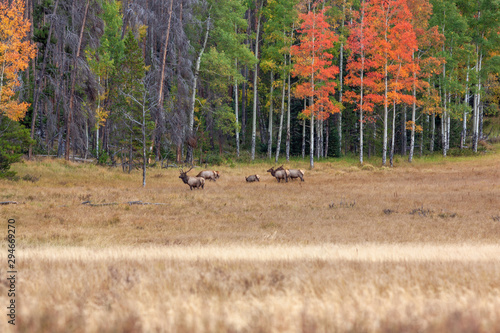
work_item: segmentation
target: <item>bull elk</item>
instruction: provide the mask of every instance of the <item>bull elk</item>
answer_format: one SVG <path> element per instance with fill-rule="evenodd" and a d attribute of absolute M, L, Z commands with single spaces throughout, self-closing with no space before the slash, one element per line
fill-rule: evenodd
<path fill-rule="evenodd" d="M 202 178 L 215 181 L 220 178 L 220 173 L 219 171 L 203 170 L 205 171 L 201 171 L 196 177 L 202 177 Z"/>
<path fill-rule="evenodd" d="M 245 177 L 247 183 L 248 182 L 252 182 L 259 181 L 260 183 L 260 176 L 255 174 L 256 175 L 251 175 L 247 177 Z"/>
<path fill-rule="evenodd" d="M 284 169 L 283 166 L 281 166 L 275 170 L 285 170 L 289 172 L 288 177 L 292 180 L 296 178 L 300 178 L 302 180 L 300 181 L 304 181 L 303 177 L 305 173 L 305 171 L 300 169 Z"/>
<path fill-rule="evenodd" d="M 184 183 L 189 185 L 191 191 L 193 188 L 199 188 L 204 189 L 205 181 L 206 180 L 202 177 L 191 177 L 186 174 L 193 168 L 191 167 L 188 171 L 184 172 L 183 169 L 180 169 L 180 174 L 179 178 L 181 178 Z"/>
<path fill-rule="evenodd" d="M 289 174 L 288 170 L 283 169 L 283 166 L 280 167 L 275 170 L 272 166 L 267 172 L 270 172 L 272 176 L 276 178 L 278 182 L 279 182 L 284 179 L 287 183 L 288 181 Z"/>

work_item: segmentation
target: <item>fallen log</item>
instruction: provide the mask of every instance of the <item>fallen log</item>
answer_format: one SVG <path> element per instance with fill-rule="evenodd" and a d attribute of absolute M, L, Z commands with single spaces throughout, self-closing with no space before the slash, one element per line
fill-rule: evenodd
<path fill-rule="evenodd" d="M 80 204 L 85 205 L 86 205 L 94 207 L 103 206 L 117 205 L 120 204 L 115 202 L 113 203 L 108 203 L 94 204 L 90 201 L 85 201 Z M 130 202 L 126 202 L 126 204 L 131 205 L 165 205 L 165 203 L 153 203 L 138 201 L 128 201 Z"/>
<path fill-rule="evenodd" d="M 5 202 L 0 202 L 0 205 L 17 204 L 19 203 L 15 201 L 3 201 Z"/>
<path fill-rule="evenodd" d="M 127 203 L 130 205 L 165 205 L 165 203 L 153 203 L 138 201 L 131 201 Z"/>
<path fill-rule="evenodd" d="M 82 202 L 82 205 L 88 205 L 93 207 L 102 206 L 118 205 L 118 203 L 108 203 L 94 204 L 89 201 L 84 201 L 86 202 Z"/>

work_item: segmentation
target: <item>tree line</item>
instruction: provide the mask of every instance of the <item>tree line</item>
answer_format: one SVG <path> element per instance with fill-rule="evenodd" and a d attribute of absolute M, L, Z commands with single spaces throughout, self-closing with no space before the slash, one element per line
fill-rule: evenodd
<path fill-rule="evenodd" d="M 121 164 L 129 170 L 139 163 L 145 168 L 146 163 L 167 159 L 181 163 L 197 160 L 215 163 L 227 155 L 250 161 L 257 158 L 277 160 L 309 155 L 311 169 L 322 158 L 356 154 L 362 164 L 364 157 L 381 156 L 383 165 L 392 164 L 396 153 L 405 156 L 411 161 L 417 151 L 421 155 L 441 150 L 445 156 L 453 149 L 477 151 L 479 142 L 488 136 L 483 132 L 485 119 L 498 114 L 500 93 L 498 74 L 500 67 L 500 2 L 495 0 L 275 0 L 20 0 L 0 1 L 0 144 L 0 162 L 26 151 L 29 156 L 40 154 L 67 158 L 95 158 L 101 163 Z"/>

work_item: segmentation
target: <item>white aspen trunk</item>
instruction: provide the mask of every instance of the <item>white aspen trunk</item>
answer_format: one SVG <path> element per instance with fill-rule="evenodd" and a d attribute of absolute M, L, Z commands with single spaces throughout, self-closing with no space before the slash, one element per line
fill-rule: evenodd
<path fill-rule="evenodd" d="M 252 129 L 251 150 L 251 158 L 252 162 L 255 158 L 256 138 L 256 124 L 257 102 L 257 90 L 258 68 L 259 58 L 258 54 L 259 46 L 259 40 L 261 15 L 262 3 L 259 9 L 259 14 L 257 28 L 256 39 L 255 52 L 255 56 L 257 59 L 257 63 L 256 61 L 254 69 L 253 90 L 253 102 L 252 125 Z"/>
<path fill-rule="evenodd" d="M 316 157 L 318 160 L 321 156 L 321 130 L 322 132 L 321 126 L 322 120 L 318 117 L 316 121 L 316 126 L 315 147 Z"/>
<path fill-rule="evenodd" d="M 307 120 L 303 119 L 302 124 L 303 124 L 302 133 L 302 158 L 305 159 L 305 154 L 306 136 L 306 121 Z M 306 107 L 306 98 L 304 101 L 304 110 Z"/>
<path fill-rule="evenodd" d="M 467 118 L 469 103 L 469 69 L 470 71 L 469 59 L 467 63 L 466 86 L 465 92 L 464 107 L 465 105 L 464 110 L 462 126 L 461 141 L 460 149 L 464 149 L 467 133 Z"/>
<path fill-rule="evenodd" d="M 394 154 L 395 150 L 395 133 L 396 113 L 396 97 L 395 95 L 393 102 L 393 111 L 392 126 L 391 141 L 390 162 L 390 166 L 393 167 Z M 401 68 L 401 60 L 399 63 L 398 72 L 396 78 L 396 84 L 395 86 L 397 87 Z M 396 88 L 395 88 L 394 92 L 396 96 L 397 94 L 397 88 Z"/>
<path fill-rule="evenodd" d="M 313 169 L 314 167 L 314 113 L 311 113 L 310 128 L 310 168 Z"/>
<path fill-rule="evenodd" d="M 315 48 L 315 39 L 314 35 L 312 40 L 313 44 L 312 61 L 311 68 L 312 66 L 311 85 L 311 94 L 310 98 L 311 112 L 311 118 L 310 139 L 310 168 L 313 169 L 314 167 L 314 93 L 315 89 L 314 78 Z M 313 30 L 315 27 L 315 20 L 313 23 Z"/>
<path fill-rule="evenodd" d="M 387 63 L 385 66 L 385 73 L 384 84 L 385 88 L 384 93 L 384 118 L 383 139 L 383 146 L 382 165 L 386 165 L 387 156 L 388 134 L 388 84 Z"/>
<path fill-rule="evenodd" d="M 236 149 L 237 157 L 241 156 L 240 155 L 239 131 L 239 123 L 238 96 L 238 83 L 236 77 L 235 78 L 234 88 L 235 102 L 235 115 L 236 127 L 235 131 L 236 141 Z M 235 63 L 235 67 L 237 70 L 238 66 L 238 62 L 236 58 Z"/>
<path fill-rule="evenodd" d="M 143 92 L 142 114 L 142 122 L 141 126 L 142 132 L 142 136 L 143 156 L 143 187 L 147 186 L 146 185 L 146 162 L 147 164 L 146 155 L 146 94 L 147 93 Z"/>
<path fill-rule="evenodd" d="M 382 161 L 382 165 L 386 166 L 387 156 L 388 134 L 388 77 L 388 55 L 386 51 L 385 55 L 384 76 L 384 117 L 383 140 L 383 146 Z M 386 20 L 385 41 L 387 42 L 388 37 L 387 34 L 388 19 L 386 16 Z"/>
<path fill-rule="evenodd" d="M 410 149 L 408 161 L 411 163 L 413 159 L 415 142 L 415 138 L 416 118 L 416 72 L 415 67 L 414 65 L 413 76 L 413 96 L 412 111 L 411 122 L 412 122 L 410 138 Z M 413 51 L 412 56 L 413 61 L 415 60 L 414 53 Z M 406 123 L 405 125 L 405 131 L 406 129 Z M 406 141 L 404 144 L 406 145 Z"/>
<path fill-rule="evenodd" d="M 344 45 L 342 40 L 340 47 L 339 64 L 339 101 L 342 105 L 343 97 L 343 59 Z M 339 111 L 338 118 L 337 129 L 338 133 L 339 151 L 342 152 L 342 110 Z M 344 0 L 342 6 L 342 14 L 341 31 L 343 32 L 345 24 L 345 5 L 346 1 Z M 363 26 L 364 9 L 363 7 L 363 12 L 361 20 Z M 364 0 L 363 5 L 364 7 Z"/>
<path fill-rule="evenodd" d="M 478 58 L 476 68 L 478 79 L 477 87 L 477 92 L 475 93 L 474 108 L 474 112 L 473 135 L 473 150 L 476 154 L 477 152 L 479 137 L 479 133 L 480 111 L 481 89 L 482 82 L 481 84 L 481 79 L 480 74 L 482 63 L 482 53 L 480 53 L 478 47 L 477 50 Z"/>
<path fill-rule="evenodd" d="M 446 86 L 445 88 L 446 82 L 446 63 L 443 63 L 443 69 L 442 78 L 443 76 L 442 86 L 441 99 L 443 103 L 443 110 L 441 116 L 441 126 L 442 150 L 443 156 L 446 156 L 446 138 L 445 134 L 446 118 Z M 442 34 L 444 35 L 445 30 L 445 26 L 443 23 L 442 30 Z M 443 55 L 445 52 L 445 46 L 443 43 L 442 49 Z"/>
<path fill-rule="evenodd" d="M 270 98 L 270 107 L 269 111 L 268 128 L 269 137 L 268 138 L 268 150 L 267 155 L 268 153 L 268 159 L 271 159 L 272 153 L 272 143 L 273 131 L 272 133 L 273 127 L 273 114 L 274 112 L 273 107 L 273 103 L 274 83 L 274 73 L 272 69 L 271 72 L 271 77 Z"/>
<path fill-rule="evenodd" d="M 431 138 L 430 147 L 430 152 L 432 153 L 434 152 L 435 138 L 435 134 L 436 126 L 435 122 L 436 114 L 434 113 L 432 114 L 431 129 Z"/>
<path fill-rule="evenodd" d="M 289 161 L 290 153 L 290 115 L 290 104 L 291 100 L 290 85 L 290 72 L 288 75 L 288 94 L 287 113 L 287 117 L 286 136 L 286 159 L 287 163 Z"/>
<path fill-rule="evenodd" d="M 391 140 L 390 159 L 390 167 L 393 167 L 394 154 L 395 136 L 395 132 L 396 108 L 396 104 L 394 100 L 393 105 L 393 110 L 392 127 Z"/>
<path fill-rule="evenodd" d="M 450 148 L 450 135 L 451 119 L 450 112 L 447 112 L 447 119 L 446 126 L 447 124 L 446 131 L 446 150 L 448 151 Z M 451 105 L 451 93 L 448 93 L 448 105 Z"/>
<path fill-rule="evenodd" d="M 365 63 L 364 42 L 364 33 L 363 35 L 364 29 L 364 9 L 365 1 L 363 0 L 362 4 L 361 19 L 361 42 L 360 40 L 361 48 L 361 60 L 362 62 L 360 72 L 360 113 L 359 117 L 360 129 L 360 148 L 359 161 L 362 166 L 363 164 L 363 148 L 364 142 L 363 138 L 364 132 L 364 123 L 363 125 L 364 120 L 363 116 L 364 96 L 364 67 Z M 340 95 L 340 102 L 342 102 L 341 97 L 342 99 L 342 92 Z"/>
<path fill-rule="evenodd" d="M 423 152 L 424 138 L 424 121 L 422 118 L 422 131 L 420 134 L 420 139 L 419 156 L 421 157 L 423 156 Z M 425 123 L 427 123 L 427 127 L 428 129 L 429 121 L 429 115 L 427 115 L 425 119 Z"/>
<path fill-rule="evenodd" d="M 446 157 L 447 153 L 447 143 L 446 139 L 447 139 L 446 133 L 447 127 L 446 120 L 447 122 L 447 97 L 445 84 L 446 77 L 445 72 L 446 74 L 446 64 L 443 64 L 443 91 L 442 95 L 443 105 L 443 111 L 441 117 L 441 126 L 442 148 L 442 152 L 444 157 Z M 444 51 L 444 47 L 443 45 L 443 49 Z"/>
<path fill-rule="evenodd" d="M 285 94 L 285 82 L 286 84 L 285 78 L 283 78 L 282 97 L 281 109 L 280 120 L 277 143 L 276 154 L 275 163 L 278 163 L 279 156 L 281 143 L 282 137 L 282 131 L 284 114 Z"/>
<path fill-rule="evenodd" d="M 195 70 L 193 80 L 193 84 L 191 96 L 189 113 L 188 124 L 188 132 L 187 134 L 189 139 L 193 138 L 194 122 L 194 112 L 195 106 L 197 85 L 197 81 L 199 76 L 201 60 L 208 40 L 210 29 L 210 24 L 211 16 L 209 11 L 207 20 L 206 31 L 202 47 L 198 55 L 195 66 Z M 186 156 L 187 161 L 192 164 L 193 160 L 193 147 L 189 144 L 188 144 Z"/>
<path fill-rule="evenodd" d="M 290 156 L 290 141 L 291 137 L 290 128 L 290 121 L 291 113 L 290 115 L 291 107 L 291 83 L 290 72 L 288 72 L 288 90 L 287 111 L 287 117 L 286 138 L 286 160 L 288 163 Z M 295 28 L 293 22 L 291 36 L 291 41 L 293 41 L 293 33 Z M 290 50 L 289 57 L 289 61 L 291 65 L 291 52 Z"/>

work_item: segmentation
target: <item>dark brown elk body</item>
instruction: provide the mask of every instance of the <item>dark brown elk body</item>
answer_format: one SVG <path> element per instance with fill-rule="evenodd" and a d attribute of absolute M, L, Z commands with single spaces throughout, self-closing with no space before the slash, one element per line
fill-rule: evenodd
<path fill-rule="evenodd" d="M 201 171 L 197 176 L 198 177 L 202 177 L 205 179 L 216 181 L 220 176 L 220 172 L 219 171 L 203 170 L 205 171 Z"/>
<path fill-rule="evenodd" d="M 287 170 L 281 169 L 277 168 L 279 169 L 274 170 L 274 168 L 272 167 L 266 172 L 270 172 L 272 176 L 276 178 L 278 182 L 279 182 L 284 179 L 287 183 L 288 181 L 288 174 Z"/>
<path fill-rule="evenodd" d="M 286 169 L 287 172 L 288 170 L 288 177 L 292 180 L 296 178 L 300 178 L 302 182 L 303 180 L 304 182 L 303 176 L 304 178 L 305 171 L 300 169 Z M 275 170 L 285 170 L 282 165 L 280 167 Z"/>
<path fill-rule="evenodd" d="M 258 175 L 251 175 L 247 177 L 245 177 L 245 178 L 247 182 L 252 182 L 259 181 L 260 183 L 260 176 Z"/>
<path fill-rule="evenodd" d="M 206 180 L 202 177 L 191 177 L 187 175 L 187 171 L 188 173 L 192 168 L 185 172 L 181 169 L 179 178 L 181 178 L 184 183 L 189 185 L 191 191 L 194 188 L 199 188 L 204 189 L 205 181 Z"/>

